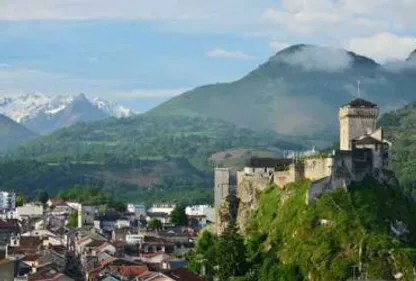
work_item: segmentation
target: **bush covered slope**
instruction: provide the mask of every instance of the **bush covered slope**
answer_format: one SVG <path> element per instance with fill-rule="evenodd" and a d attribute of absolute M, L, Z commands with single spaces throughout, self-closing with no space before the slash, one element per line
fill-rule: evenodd
<path fill-rule="evenodd" d="M 398 110 L 386 114 L 382 116 L 378 124 L 385 129 L 386 135 L 385 137 L 393 143 L 391 157 L 391 165 L 397 176 L 401 184 L 409 191 L 416 193 L 416 112 L 416 101 Z"/>
<path fill-rule="evenodd" d="M 413 280 L 413 264 L 416 246 L 416 204 L 404 195 L 399 188 L 382 186 L 372 181 L 363 182 L 354 186 L 347 192 L 341 189 L 328 193 L 311 205 L 305 205 L 305 194 L 308 185 L 307 181 L 293 184 L 283 191 L 272 186 L 262 194 L 259 210 L 253 215 L 247 239 L 251 249 L 250 259 L 254 262 L 253 268 L 256 272 L 256 280 L 262 281 L 271 280 L 345 280 L 359 276 L 371 279 L 393 280 L 395 276 L 403 276 L 403 280 Z M 407 232 L 401 236 L 397 236 L 392 232 L 391 227 L 401 228 L 400 222 L 404 222 Z"/>
<path fill-rule="evenodd" d="M 158 159 L 166 157 L 185 157 L 197 165 L 207 167 L 209 157 L 212 153 L 234 147 L 266 147 L 277 142 L 277 135 L 272 132 L 257 132 L 247 129 L 242 129 L 230 123 L 219 120 L 206 118 L 196 118 L 175 116 L 165 117 L 155 117 L 139 116 L 134 118 L 112 119 L 91 123 L 81 123 L 67 128 L 61 129 L 50 135 L 38 139 L 18 149 L 14 157 L 32 158 L 54 162 L 66 159 L 81 161 L 91 161 L 105 163 L 116 161 L 130 163 L 132 159 Z"/>
<path fill-rule="evenodd" d="M 133 118 L 117 119 L 110 119 L 92 123 L 81 123 L 67 128 L 61 129 L 50 135 L 37 139 L 9 154 L 0 161 L 0 187 L 33 194 L 36 190 L 48 190 L 51 195 L 69 188 L 74 184 L 87 184 L 102 187 L 109 193 L 118 196 L 123 200 L 135 200 L 149 203 L 161 200 L 177 200 L 186 203 L 197 203 L 210 202 L 212 198 L 213 165 L 210 159 L 212 154 L 234 148 L 238 151 L 248 151 L 241 156 L 248 156 L 251 151 L 262 150 L 270 146 L 275 148 L 300 148 L 288 142 L 279 140 L 279 136 L 272 132 L 257 132 L 247 129 L 242 129 L 231 123 L 209 118 L 137 116 Z M 240 161 L 224 153 L 227 163 Z"/>

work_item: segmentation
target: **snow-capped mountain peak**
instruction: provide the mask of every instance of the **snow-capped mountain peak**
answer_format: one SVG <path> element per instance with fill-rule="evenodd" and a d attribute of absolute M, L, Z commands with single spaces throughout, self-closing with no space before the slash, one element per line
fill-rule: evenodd
<path fill-rule="evenodd" d="M 112 116 L 119 118 L 129 117 L 133 115 L 134 114 L 132 110 L 124 107 L 112 101 L 105 100 L 101 98 L 97 97 L 93 98 L 92 103 L 109 115 Z"/>
<path fill-rule="evenodd" d="M 20 96 L 6 96 L 0 97 L 0 113 L 24 125 L 35 123 L 37 119 L 47 120 L 51 120 L 61 112 L 69 107 L 73 102 L 82 100 L 96 107 L 106 115 L 119 118 L 122 117 L 128 117 L 133 115 L 133 111 L 117 104 L 117 103 L 96 97 L 91 99 L 86 96 L 82 93 L 77 95 L 65 95 L 50 96 L 38 92 L 34 92 L 29 94 L 25 94 Z"/>

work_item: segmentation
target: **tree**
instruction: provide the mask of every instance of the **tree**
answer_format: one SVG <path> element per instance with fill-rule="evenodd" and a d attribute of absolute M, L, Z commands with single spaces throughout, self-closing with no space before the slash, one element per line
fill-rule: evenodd
<path fill-rule="evenodd" d="M 185 211 L 185 207 L 182 205 L 177 205 L 170 215 L 171 222 L 177 226 L 185 226 L 187 222 L 187 219 Z"/>
<path fill-rule="evenodd" d="M 76 228 L 78 225 L 78 213 L 77 211 L 73 211 L 73 213 L 72 211 L 68 217 L 68 226 L 74 228 Z"/>
<path fill-rule="evenodd" d="M 38 195 L 38 199 L 42 204 L 46 204 L 49 199 L 49 197 L 48 192 L 44 191 L 40 192 Z"/>
<path fill-rule="evenodd" d="M 63 191 L 61 191 L 57 194 L 57 198 L 61 200 L 65 201 L 69 199 L 67 193 Z"/>
<path fill-rule="evenodd" d="M 217 250 L 216 257 L 217 255 L 218 273 L 218 277 L 222 280 L 230 280 L 231 277 L 243 276 L 246 273 L 248 266 L 246 259 L 246 250 L 243 237 L 239 234 L 237 228 L 234 223 L 231 223 L 225 230 L 220 237 L 217 246 Z"/>
<path fill-rule="evenodd" d="M 26 196 L 24 195 L 17 195 L 15 201 L 16 208 L 17 207 L 21 206 L 25 203 L 29 201 L 28 200 Z"/>
<path fill-rule="evenodd" d="M 151 219 L 148 225 L 149 228 L 156 230 L 161 230 L 163 226 L 161 221 L 155 218 L 154 218 L 152 219 Z"/>
<path fill-rule="evenodd" d="M 218 238 L 214 234 L 207 230 L 204 230 L 199 236 L 196 242 L 196 246 L 190 258 L 190 262 L 188 268 L 198 274 L 204 274 L 207 281 L 213 280 L 215 275 L 216 255 L 216 245 Z"/>

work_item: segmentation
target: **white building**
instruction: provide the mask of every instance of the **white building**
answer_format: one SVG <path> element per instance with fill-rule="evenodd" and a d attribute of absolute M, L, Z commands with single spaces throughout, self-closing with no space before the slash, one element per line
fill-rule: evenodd
<path fill-rule="evenodd" d="M 123 219 L 118 219 L 115 223 L 115 228 L 129 228 L 130 226 L 130 221 L 127 219 L 121 218 Z"/>
<path fill-rule="evenodd" d="M 15 198 L 16 196 L 14 192 L 10 192 L 2 191 L 0 193 L 0 210 L 11 210 L 15 209 Z"/>
<path fill-rule="evenodd" d="M 22 206 L 16 208 L 16 216 L 20 218 L 25 217 L 38 217 L 43 215 L 43 206 L 40 204 L 27 203 Z"/>
<path fill-rule="evenodd" d="M 94 225 L 95 214 L 97 213 L 98 209 L 98 207 L 96 206 L 91 206 L 79 204 L 78 209 L 78 227 L 88 226 L 90 225 Z"/>
<path fill-rule="evenodd" d="M 132 245 L 137 245 L 141 243 L 143 243 L 144 239 L 144 235 L 142 234 L 126 234 L 126 243 Z"/>
<path fill-rule="evenodd" d="M 140 218 L 142 216 L 146 216 L 146 209 L 145 205 L 139 204 L 134 204 L 130 203 L 128 204 L 127 205 L 127 211 L 130 213 L 134 213 L 136 218 Z"/>
<path fill-rule="evenodd" d="M 208 221 L 213 222 L 215 222 L 215 211 L 213 207 L 208 205 L 195 205 L 193 206 L 189 206 L 185 208 L 185 212 L 187 216 L 190 220 L 192 218 L 198 220 L 201 227 L 203 227 L 207 225 Z"/>
<path fill-rule="evenodd" d="M 214 208 L 208 205 L 194 205 L 192 206 L 187 206 L 185 209 L 185 211 L 186 215 L 191 216 L 198 216 L 207 215 L 208 211 L 209 212 Z"/>
<path fill-rule="evenodd" d="M 174 204 L 155 204 L 150 208 L 149 212 L 152 213 L 164 213 L 168 215 L 170 215 L 173 210 L 175 209 L 176 205 Z"/>

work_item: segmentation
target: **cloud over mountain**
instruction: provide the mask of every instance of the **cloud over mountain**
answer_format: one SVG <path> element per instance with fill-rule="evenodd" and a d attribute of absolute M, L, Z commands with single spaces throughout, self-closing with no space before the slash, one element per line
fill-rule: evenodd
<path fill-rule="evenodd" d="M 352 57 L 344 50 L 337 49 L 331 48 L 325 48 L 314 46 L 300 46 L 298 50 L 294 52 L 285 53 L 281 55 L 276 56 L 275 61 L 282 62 L 294 66 L 298 66 L 302 67 L 305 71 L 318 71 L 335 72 L 342 71 L 350 67 L 352 62 Z"/>

